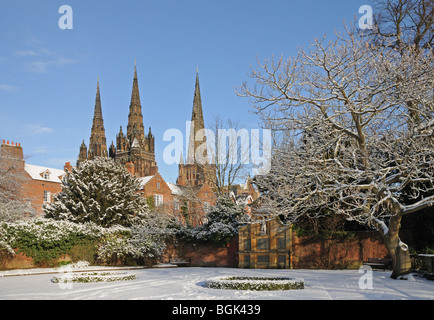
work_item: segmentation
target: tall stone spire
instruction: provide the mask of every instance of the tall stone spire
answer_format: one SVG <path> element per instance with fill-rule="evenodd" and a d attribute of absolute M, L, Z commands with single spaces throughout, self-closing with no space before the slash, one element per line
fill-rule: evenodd
<path fill-rule="evenodd" d="M 140 99 L 136 64 L 135 64 L 132 90 L 129 110 L 127 130 L 126 135 L 122 132 L 122 127 L 116 139 L 116 143 L 117 147 L 116 152 L 116 160 L 128 167 L 130 172 L 134 172 L 134 175 L 142 177 L 151 175 L 158 171 L 155 160 L 154 145 L 155 139 L 151 132 L 150 127 L 147 137 L 145 134 L 143 120 L 142 109 Z"/>
<path fill-rule="evenodd" d="M 90 139 L 88 159 L 91 160 L 97 157 L 103 156 L 103 157 L 107 156 L 107 149 L 105 133 L 102 112 L 100 93 L 99 82 L 98 78 L 97 85 L 97 89 L 95 101 L 95 106 L 94 113 L 93 122 Z"/>
<path fill-rule="evenodd" d="M 189 143 L 186 163 L 182 163 L 182 158 L 180 159 L 177 183 L 183 186 L 195 186 L 199 187 L 205 185 L 205 184 L 212 185 L 215 178 L 215 174 L 214 165 L 210 164 L 207 152 L 207 144 L 205 132 L 204 118 L 203 114 L 201 97 L 198 72 L 196 72 L 196 80 L 194 94 Z"/>
<path fill-rule="evenodd" d="M 139 90 L 138 85 L 137 72 L 136 63 L 135 65 L 133 83 L 132 90 L 130 106 L 128 119 L 127 132 L 127 137 L 131 145 L 133 142 L 136 137 L 140 145 L 144 144 L 145 137 L 142 110 L 141 106 Z"/>
<path fill-rule="evenodd" d="M 193 164 L 198 160 L 196 156 L 196 152 L 201 144 L 205 147 L 198 151 L 206 158 L 207 156 L 207 151 L 206 144 L 204 145 L 202 144 L 206 143 L 206 139 L 204 129 L 205 129 L 204 120 L 200 90 L 198 70 L 197 69 L 196 76 L 196 80 L 194 93 L 193 106 L 191 120 L 191 126 L 190 131 L 189 144 L 187 156 L 187 164 Z"/>

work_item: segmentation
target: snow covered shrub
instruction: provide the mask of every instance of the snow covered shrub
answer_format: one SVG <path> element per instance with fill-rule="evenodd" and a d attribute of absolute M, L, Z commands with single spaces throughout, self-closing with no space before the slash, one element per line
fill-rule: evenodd
<path fill-rule="evenodd" d="M 97 251 L 97 257 L 101 262 L 109 264 L 116 264 L 121 261 L 123 262 L 127 255 L 131 254 L 134 255 L 134 251 L 132 247 L 128 242 L 126 238 L 115 235 L 108 235 L 104 237 Z"/>
<path fill-rule="evenodd" d="M 226 196 L 219 197 L 215 206 L 210 209 L 210 211 L 207 215 L 208 222 L 206 224 L 195 227 L 194 228 L 188 227 L 181 228 L 178 234 L 183 240 L 210 242 L 220 245 L 225 245 L 233 236 L 237 235 L 239 226 L 243 223 L 245 216 L 244 208 L 235 204 L 232 199 Z"/>
<path fill-rule="evenodd" d="M 124 236 L 116 234 L 110 234 L 104 237 L 97 251 L 97 259 L 104 263 L 111 264 L 115 264 L 119 263 L 124 264 L 135 264 L 139 261 L 145 264 L 153 264 L 156 258 L 162 254 L 165 247 L 165 243 L 163 238 L 157 235 L 146 232 L 146 227 L 140 226 L 135 226 L 130 229 L 128 236 Z"/>
<path fill-rule="evenodd" d="M 113 225 L 117 225 L 130 226 L 143 218 L 149 211 L 146 203 L 146 199 L 138 192 L 141 188 L 139 180 L 133 176 L 120 164 L 109 158 L 105 158 L 101 157 L 91 161 L 85 161 L 77 168 L 73 168 L 62 181 L 62 193 L 54 195 L 54 203 L 49 203 L 44 206 L 45 216 L 51 218 L 58 220 L 66 220 L 78 223 L 92 222 L 103 227 L 109 227 Z"/>
<path fill-rule="evenodd" d="M 0 225 L 0 253 L 2 253 L 4 255 L 14 255 L 15 253 L 13 249 L 10 244 L 12 235 L 9 235 L 5 229 L 5 227 L 7 224 L 8 223 L 3 223 L 1 224 Z"/>
<path fill-rule="evenodd" d="M 92 263 L 99 262 L 109 264 L 113 263 L 134 264 L 142 263 L 150 264 L 163 253 L 165 246 L 164 224 L 155 225 L 156 219 L 152 223 L 145 220 L 139 225 L 134 225 L 130 227 L 116 226 L 105 228 L 92 222 L 84 223 L 76 223 L 69 221 L 59 221 L 42 217 L 33 219 L 0 224 L 0 250 L 1 256 L 15 256 L 15 249 L 32 258 L 35 264 L 44 264 L 55 265 L 55 260 L 64 254 L 68 254 L 73 261 L 85 260 Z"/>
<path fill-rule="evenodd" d="M 242 290 L 267 291 L 282 290 L 304 289 L 304 281 L 290 278 L 286 277 L 244 277 L 218 277 L 209 280 L 205 282 L 207 288 L 219 289 Z"/>
<path fill-rule="evenodd" d="M 14 250 L 15 248 L 26 255 L 32 258 L 35 264 L 44 263 L 49 263 L 58 258 L 63 254 L 71 254 L 72 247 L 85 243 L 90 244 L 89 248 L 92 248 L 93 254 L 96 253 L 96 245 L 102 237 L 108 234 L 127 234 L 130 230 L 121 226 L 114 226 L 110 228 L 103 228 L 93 223 L 88 223 L 78 224 L 68 221 L 58 221 L 41 217 L 32 219 L 0 224 L 1 246 L 8 251 L 11 255 L 15 254 Z"/>
<path fill-rule="evenodd" d="M 79 283 L 100 282 L 106 282 L 121 281 L 132 280 L 136 279 L 135 275 L 126 273 L 114 272 L 82 272 L 80 273 L 66 273 L 59 276 L 53 277 L 52 282 L 55 283 Z"/>

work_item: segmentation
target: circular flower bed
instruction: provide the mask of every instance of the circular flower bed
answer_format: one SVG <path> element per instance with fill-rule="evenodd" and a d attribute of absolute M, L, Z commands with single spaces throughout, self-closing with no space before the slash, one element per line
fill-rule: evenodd
<path fill-rule="evenodd" d="M 136 278 L 135 275 L 131 274 L 112 272 L 82 272 L 78 273 L 65 273 L 60 276 L 52 278 L 52 283 L 71 283 L 75 282 L 78 283 L 101 282 L 124 281 L 129 280 L 133 280 Z"/>
<path fill-rule="evenodd" d="M 255 277 L 236 276 L 232 277 L 224 277 L 214 278 L 209 280 L 204 283 L 207 288 L 221 289 L 240 290 L 270 291 L 277 290 L 283 290 L 304 289 L 304 281 L 291 278 L 287 277 Z"/>

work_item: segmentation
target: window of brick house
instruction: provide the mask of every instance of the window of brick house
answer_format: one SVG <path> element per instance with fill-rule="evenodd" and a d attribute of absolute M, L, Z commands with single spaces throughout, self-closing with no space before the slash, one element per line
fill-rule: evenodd
<path fill-rule="evenodd" d="M 205 213 L 209 213 L 210 212 L 210 208 L 211 208 L 209 203 L 208 202 L 204 202 L 203 204 L 203 208 Z"/>
<path fill-rule="evenodd" d="M 163 203 L 163 195 L 154 195 L 154 205 L 157 207 L 162 205 Z"/>
<path fill-rule="evenodd" d="M 157 189 L 160 189 L 160 182 L 157 182 Z"/>
<path fill-rule="evenodd" d="M 44 202 L 51 202 L 51 192 L 49 191 L 44 191 Z"/>

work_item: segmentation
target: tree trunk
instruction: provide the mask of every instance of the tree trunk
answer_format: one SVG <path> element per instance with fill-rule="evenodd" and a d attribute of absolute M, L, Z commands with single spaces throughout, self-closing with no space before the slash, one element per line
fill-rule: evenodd
<path fill-rule="evenodd" d="M 383 235 L 384 242 L 390 256 L 392 260 L 392 273 L 391 278 L 396 279 L 400 276 L 407 274 L 411 271 L 411 266 L 410 253 L 407 245 L 400 240 L 399 236 L 399 232 L 401 219 L 401 215 L 397 214 L 390 218 L 389 229 L 387 233 Z"/>

